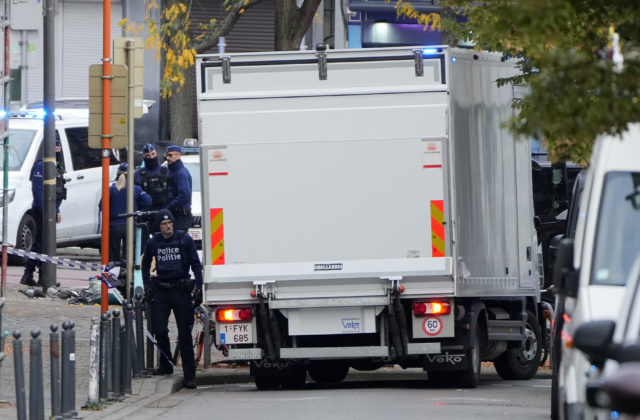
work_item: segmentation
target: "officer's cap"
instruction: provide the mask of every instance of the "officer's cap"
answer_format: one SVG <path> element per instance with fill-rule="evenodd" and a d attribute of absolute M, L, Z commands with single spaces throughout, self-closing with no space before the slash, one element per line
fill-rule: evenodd
<path fill-rule="evenodd" d="M 181 153 L 181 147 L 177 145 L 170 143 L 169 143 L 166 148 L 167 152 L 176 152 Z"/>
<path fill-rule="evenodd" d="M 156 150 L 153 144 L 149 143 L 147 143 L 143 146 L 142 151 L 142 153 L 149 153 L 155 150 Z"/>
<path fill-rule="evenodd" d="M 157 219 L 157 223 L 159 224 L 163 221 L 168 220 L 175 221 L 175 220 L 171 212 L 167 209 L 160 209 L 162 210 L 158 211 L 156 215 Z"/>
<path fill-rule="evenodd" d="M 128 166 L 126 162 L 122 162 L 118 167 L 117 170 L 118 174 L 126 173 L 128 168 Z"/>
<path fill-rule="evenodd" d="M 61 140 L 58 138 L 56 138 L 56 141 L 55 146 L 57 147 L 61 147 Z"/>

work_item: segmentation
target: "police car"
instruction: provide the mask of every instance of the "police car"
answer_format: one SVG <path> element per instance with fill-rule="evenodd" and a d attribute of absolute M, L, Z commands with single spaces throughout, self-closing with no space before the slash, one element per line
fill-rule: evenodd
<path fill-rule="evenodd" d="M 102 171 L 101 150 L 88 148 L 88 111 L 77 109 L 56 109 L 55 132 L 62 145 L 62 163 L 67 191 L 67 199 L 62 202 L 60 209 L 62 221 L 56 225 L 57 241 L 58 246 L 100 246 L 100 219 L 98 209 L 98 203 L 101 193 Z M 30 250 L 35 236 L 35 221 L 31 213 L 32 195 L 30 175 L 34 163 L 42 156 L 44 132 L 43 112 L 39 109 L 9 115 L 9 158 L 8 162 L 9 186 L 7 196 L 0 192 L 0 204 L 4 204 L 5 197 L 8 202 L 8 215 L 7 232 L 2 232 L 3 238 L 6 233 L 8 243 L 18 248 Z M 110 172 L 111 178 L 115 175 L 117 164 L 126 157 L 119 150 L 112 150 Z M 5 163 L 0 160 L 0 169 Z"/>

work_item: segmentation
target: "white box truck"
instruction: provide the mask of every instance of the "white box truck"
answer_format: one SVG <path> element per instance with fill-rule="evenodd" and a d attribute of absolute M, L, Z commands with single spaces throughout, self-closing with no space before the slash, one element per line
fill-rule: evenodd
<path fill-rule="evenodd" d="M 502 378 L 520 379 L 533 377 L 539 365 L 543 331 L 539 299 L 540 275 L 532 200 L 530 145 L 502 127 L 513 111 L 514 87 L 497 85 L 497 79 L 517 74 L 514 63 L 497 54 L 437 47 L 406 47 L 398 48 L 201 55 L 196 61 L 204 236 L 204 299 L 215 323 L 214 344 L 232 360 L 248 360 L 258 389 L 294 387 L 304 383 L 307 372 L 317 382 L 339 382 L 350 368 L 372 370 L 387 364 L 424 368 L 430 380 L 460 386 L 477 386 L 481 360 L 493 361 Z"/>

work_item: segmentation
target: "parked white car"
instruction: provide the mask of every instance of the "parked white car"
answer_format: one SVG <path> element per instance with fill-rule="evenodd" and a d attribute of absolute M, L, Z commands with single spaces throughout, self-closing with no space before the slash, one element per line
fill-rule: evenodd
<path fill-rule="evenodd" d="M 572 344 L 576 330 L 580 325 L 593 320 L 616 319 L 625 294 L 625 285 L 634 261 L 640 250 L 640 158 L 640 124 L 634 124 L 621 136 L 602 136 L 596 141 L 581 202 L 575 241 L 569 239 L 563 240 L 558 249 L 556 272 L 563 274 L 554 278 L 554 285 L 565 297 L 565 320 L 561 333 L 562 343 L 556 351 L 560 356 L 557 378 L 557 394 L 553 397 L 557 403 L 552 409 L 552 419 L 592 419 L 595 415 L 586 404 L 585 390 L 592 365 Z"/>
<path fill-rule="evenodd" d="M 587 358 L 594 367 L 589 373 L 590 381 L 586 392 L 589 405 L 597 409 L 596 416 L 597 420 L 621 419 L 634 419 L 640 412 L 640 378 L 638 369 L 640 360 L 640 306 L 636 303 L 640 301 L 640 253 L 627 282 L 625 296 L 618 315 L 617 319 L 594 321 L 584 324 L 577 329 L 574 341 L 576 347 L 586 354 Z M 625 385 L 620 382 L 620 376 L 625 374 L 636 385 L 634 391 L 630 383 L 623 387 L 623 393 L 616 389 L 615 385 Z"/>
<path fill-rule="evenodd" d="M 67 193 L 67 199 L 62 202 L 60 209 L 62 221 L 56 225 L 57 241 L 58 246 L 100 246 L 100 221 L 98 209 L 98 202 L 101 196 L 102 170 L 101 150 L 88 148 L 88 116 L 86 110 L 70 109 L 57 109 L 55 123 L 56 135 L 61 141 Z M 42 154 L 44 130 L 44 123 L 38 112 L 32 112 L 9 118 L 9 177 L 7 242 L 15 247 L 30 250 L 34 239 L 35 222 L 31 214 L 31 205 L 33 200 L 30 177 L 32 167 Z M 119 151 L 113 150 L 111 157 L 110 179 L 114 176 L 120 159 Z M 0 162 L 1 169 L 5 162 Z"/>

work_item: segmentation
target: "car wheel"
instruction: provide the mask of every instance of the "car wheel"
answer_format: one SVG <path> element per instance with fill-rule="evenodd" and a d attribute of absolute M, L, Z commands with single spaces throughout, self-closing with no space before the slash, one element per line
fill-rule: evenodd
<path fill-rule="evenodd" d="M 536 373 L 540 364 L 542 340 L 541 332 L 538 320 L 532 312 L 527 311 L 527 321 L 525 327 L 523 340 L 518 348 L 509 348 L 494 361 L 494 367 L 501 378 L 520 380 L 531 379 Z"/>
<path fill-rule="evenodd" d="M 16 248 L 29 251 L 32 249 L 36 233 L 36 223 L 34 218 L 29 214 L 25 214 L 22 218 L 18 226 L 16 241 Z M 23 265 L 27 259 L 16 256 L 10 256 L 10 262 L 13 264 Z"/>

